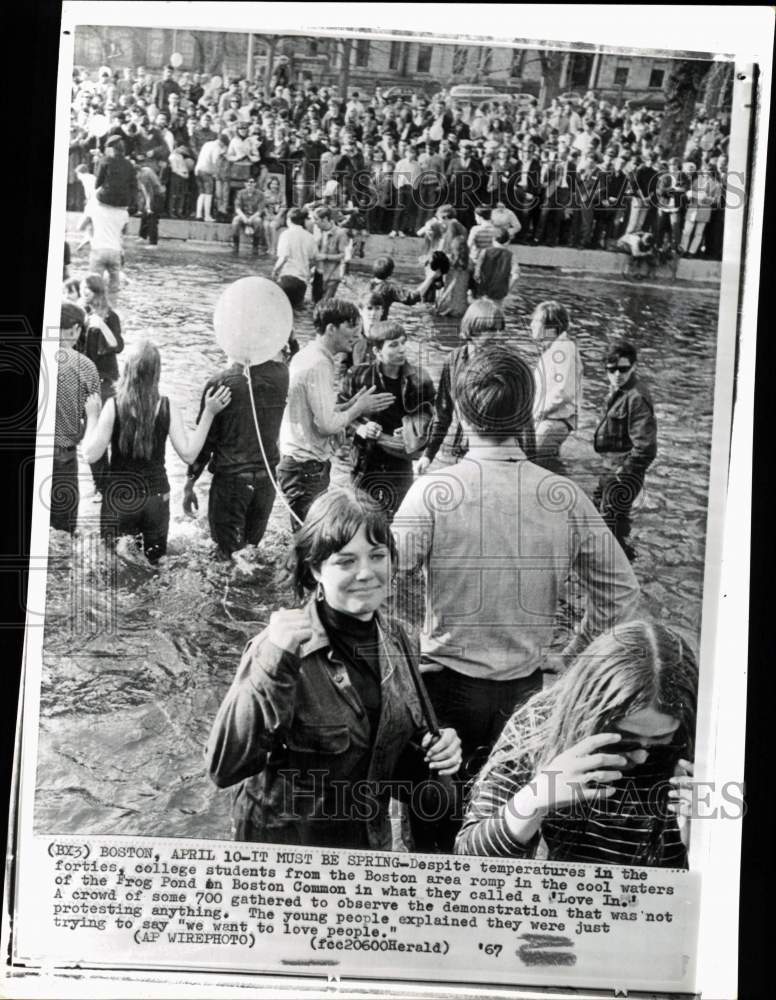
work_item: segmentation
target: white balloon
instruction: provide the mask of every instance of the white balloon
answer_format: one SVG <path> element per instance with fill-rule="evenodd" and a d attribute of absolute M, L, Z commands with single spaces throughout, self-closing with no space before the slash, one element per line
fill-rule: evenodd
<path fill-rule="evenodd" d="M 173 68 L 177 68 L 183 64 L 183 58 L 182 54 L 178 52 L 175 52 L 170 55 L 169 63 Z"/>
<path fill-rule="evenodd" d="M 233 282 L 223 291 L 216 304 L 214 312 L 214 326 L 216 341 L 229 357 L 242 364 L 256 365 L 272 359 L 287 343 L 293 326 L 293 310 L 285 293 L 279 285 L 262 276 L 249 276 Z"/>

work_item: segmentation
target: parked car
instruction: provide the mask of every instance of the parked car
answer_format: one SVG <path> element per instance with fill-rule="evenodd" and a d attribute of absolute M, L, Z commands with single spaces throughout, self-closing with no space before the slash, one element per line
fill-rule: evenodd
<path fill-rule="evenodd" d="M 383 91 L 383 98 L 390 103 L 399 102 L 410 102 L 415 98 L 425 98 L 425 95 L 420 91 L 416 89 L 411 89 L 399 86 L 392 86 Z"/>

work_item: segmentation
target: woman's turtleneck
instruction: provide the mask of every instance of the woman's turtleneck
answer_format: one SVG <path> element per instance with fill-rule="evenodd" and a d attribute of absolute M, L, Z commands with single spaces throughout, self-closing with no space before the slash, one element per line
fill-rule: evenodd
<path fill-rule="evenodd" d="M 379 633 L 375 616 L 366 621 L 334 609 L 323 599 L 316 604 L 321 622 L 326 632 L 334 656 L 345 664 L 352 684 L 363 703 L 370 725 L 372 741 L 375 736 L 379 720 L 381 704 L 381 681 L 379 659 Z"/>

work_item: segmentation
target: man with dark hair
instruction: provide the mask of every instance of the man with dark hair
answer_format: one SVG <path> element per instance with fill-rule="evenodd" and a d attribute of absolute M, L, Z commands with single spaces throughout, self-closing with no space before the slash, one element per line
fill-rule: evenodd
<path fill-rule="evenodd" d="M 408 453 L 403 428 L 404 417 L 416 414 L 426 430 L 430 423 L 435 392 L 433 382 L 423 367 L 408 361 L 406 350 L 407 335 L 402 324 L 395 321 L 373 323 L 367 338 L 371 351 L 371 357 L 353 368 L 347 376 L 341 395 L 342 400 L 350 400 L 360 389 L 372 387 L 393 394 L 394 402 L 378 415 L 358 422 L 354 427 L 358 459 L 355 471 L 355 485 L 371 494 L 393 516 L 413 482 L 412 454 Z"/>
<path fill-rule="evenodd" d="M 175 94 L 180 96 L 180 88 L 174 77 L 174 71 L 172 66 L 163 66 L 162 79 L 155 84 L 153 92 L 153 102 L 157 108 L 163 111 L 168 107 L 170 94 Z"/>
<path fill-rule="evenodd" d="M 125 210 L 134 205 L 136 198 L 136 175 L 132 164 L 125 156 L 125 143 L 119 136 L 113 135 L 106 141 L 105 155 L 98 166 L 95 182 L 95 196 L 102 205 Z"/>
<path fill-rule="evenodd" d="M 286 293 L 293 308 L 298 309 L 303 304 L 307 288 L 318 253 L 318 246 L 314 235 L 305 228 L 308 218 L 307 210 L 300 208 L 291 208 L 287 215 L 288 228 L 281 232 L 278 240 L 276 265 L 273 270 L 273 276 Z"/>
<path fill-rule="evenodd" d="M 563 643 L 561 656 L 568 662 L 584 649 L 594 635 L 628 618 L 637 601 L 639 588 L 631 568 L 587 496 L 569 480 L 549 473 L 529 461 L 517 442 L 522 431 L 531 422 L 534 389 L 532 371 L 512 349 L 502 344 L 486 343 L 456 375 L 455 396 L 460 420 L 468 439 L 469 451 L 460 462 L 418 479 L 410 489 L 393 521 L 400 572 L 422 567 L 425 580 L 425 620 L 421 635 L 421 669 L 441 726 L 456 725 L 463 748 L 462 782 L 475 775 L 515 707 L 542 688 L 542 670 L 557 668 L 553 649 Z M 573 571 L 586 594 L 585 613 L 572 635 L 558 635 L 559 600 Z M 426 849 L 435 845 L 448 851 L 458 825 L 448 817 L 431 832 L 425 826 L 413 831 Z"/>
<path fill-rule="evenodd" d="M 57 352 L 57 385 L 50 509 L 50 524 L 53 529 L 74 533 L 77 523 L 79 500 L 77 445 L 82 436 L 84 410 L 88 398 L 95 395 L 101 406 L 99 375 L 93 362 L 73 349 L 85 326 L 85 312 L 71 301 L 61 305 L 60 326 L 60 346 Z"/>
<path fill-rule="evenodd" d="M 235 256 L 239 254 L 240 237 L 242 232 L 251 239 L 253 256 L 258 256 L 260 242 L 264 242 L 263 222 L 264 214 L 264 196 L 258 188 L 254 177 L 248 177 L 243 188 L 236 196 L 234 206 L 235 214 L 232 223 L 232 251 Z"/>
<path fill-rule="evenodd" d="M 278 466 L 278 481 L 293 514 L 291 521 L 293 531 L 302 523 L 313 500 L 328 488 L 332 455 L 346 427 L 364 415 L 380 412 L 393 404 L 394 394 L 375 391 L 376 387 L 360 389 L 346 404 L 337 404 L 335 355 L 350 352 L 356 341 L 361 323 L 357 304 L 344 299 L 330 298 L 317 304 L 312 320 L 317 335 L 291 359 L 288 402 L 280 430 L 280 462 Z"/>
<path fill-rule="evenodd" d="M 198 506 L 194 485 L 206 466 L 213 475 L 209 493 L 208 518 L 211 536 L 218 548 L 219 556 L 225 559 L 248 544 L 258 545 L 264 535 L 275 497 L 275 489 L 271 477 L 279 460 L 278 445 L 279 429 L 288 393 L 289 375 L 282 353 L 263 363 L 250 366 L 250 389 L 247 383 L 244 366 L 236 362 L 210 379 L 203 390 L 199 419 L 202 415 L 208 391 L 225 384 L 231 391 L 231 404 L 215 416 L 201 453 L 189 467 L 183 498 L 183 511 L 190 516 Z M 256 417 L 269 470 L 265 465 L 258 442 L 253 417 L 252 398 L 256 407 Z"/>
<path fill-rule="evenodd" d="M 654 460 L 657 450 L 657 429 L 654 407 L 649 391 L 637 376 L 637 351 L 627 341 L 618 341 L 611 346 L 604 359 L 610 389 L 602 418 L 594 433 L 594 448 L 606 456 L 607 469 L 600 477 L 593 499 L 605 521 L 631 562 L 636 558 L 636 551 L 629 541 L 632 505 L 643 487 L 645 472 Z"/>
<path fill-rule="evenodd" d="M 501 305 L 519 276 L 519 269 L 517 258 L 507 246 L 510 237 L 507 230 L 492 228 L 492 244 L 480 254 L 475 269 L 475 278 L 477 282 L 477 297 L 488 298 L 497 305 Z"/>

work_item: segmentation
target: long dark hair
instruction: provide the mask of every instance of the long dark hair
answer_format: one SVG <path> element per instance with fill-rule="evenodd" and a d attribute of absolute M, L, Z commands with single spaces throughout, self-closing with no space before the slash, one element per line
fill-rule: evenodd
<path fill-rule="evenodd" d="M 159 382 L 161 366 L 160 354 L 155 345 L 146 339 L 136 345 L 127 356 L 123 373 L 116 395 L 115 404 L 120 424 L 119 447 L 121 452 L 134 458 L 148 460 L 153 454 L 155 418 L 159 401 Z"/>

